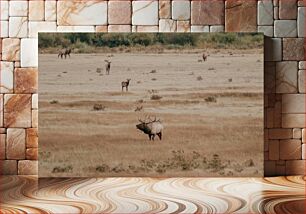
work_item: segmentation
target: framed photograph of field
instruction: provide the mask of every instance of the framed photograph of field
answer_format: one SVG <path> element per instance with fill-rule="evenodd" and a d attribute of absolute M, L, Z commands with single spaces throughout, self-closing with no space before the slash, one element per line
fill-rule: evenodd
<path fill-rule="evenodd" d="M 258 33 L 83 33 L 39 33 L 39 177 L 178 177 L 263 176 L 264 131 L 263 42 L 263 35 Z"/>

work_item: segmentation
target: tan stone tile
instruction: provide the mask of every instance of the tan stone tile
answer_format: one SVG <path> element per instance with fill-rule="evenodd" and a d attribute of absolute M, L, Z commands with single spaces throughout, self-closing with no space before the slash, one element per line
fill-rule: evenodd
<path fill-rule="evenodd" d="M 108 28 L 108 32 L 131 32 L 131 25 L 109 25 Z"/>
<path fill-rule="evenodd" d="M 133 8 L 132 17 L 132 24 L 135 25 L 158 25 L 158 17 L 159 13 L 158 9 L 158 1 L 144 1 L 140 0 L 138 1 L 132 1 L 132 10 Z"/>
<path fill-rule="evenodd" d="M 6 158 L 9 159 L 25 159 L 25 129 L 17 128 L 9 128 L 8 130 L 7 128 L 7 133 L 6 152 Z"/>
<path fill-rule="evenodd" d="M 6 149 L 6 134 L 0 134 L 0 159 L 3 160 L 5 159 Z"/>
<path fill-rule="evenodd" d="M 26 17 L 10 17 L 9 20 L 9 37 L 13 37 L 24 38 L 28 36 L 28 18 Z"/>
<path fill-rule="evenodd" d="M 139 32 L 158 32 L 158 26 L 136 26 L 136 31 Z"/>
<path fill-rule="evenodd" d="M 305 94 L 284 94 L 282 98 L 282 113 L 306 113 L 305 104 Z"/>
<path fill-rule="evenodd" d="M 224 15 L 225 17 L 224 10 L 224 6 L 225 6 L 223 1 L 215 0 L 212 0 L 208 1 L 192 1 L 191 4 L 191 24 L 194 25 L 223 25 L 224 23 Z"/>
<path fill-rule="evenodd" d="M 38 133 L 37 128 L 30 128 L 26 129 L 26 147 L 29 148 L 37 148 L 38 146 Z"/>
<path fill-rule="evenodd" d="M 20 60 L 20 39 L 7 38 L 2 40 L 2 59 L 8 61 L 15 61 Z"/>
<path fill-rule="evenodd" d="M 299 70 L 298 73 L 298 92 L 300 93 L 304 93 L 306 92 L 305 87 L 306 84 L 305 79 L 305 72 L 306 70 Z"/>
<path fill-rule="evenodd" d="M 129 1 L 109 1 L 108 4 L 108 24 L 118 24 L 122 25 L 131 24 L 131 2 Z"/>
<path fill-rule="evenodd" d="M 3 125 L 3 117 L 4 113 L 3 102 L 3 94 L 0 94 L 0 127 L 4 126 Z"/>
<path fill-rule="evenodd" d="M 7 21 L 2 21 L 1 19 L 0 24 L 0 37 L 4 38 L 9 36 L 9 22 Z"/>
<path fill-rule="evenodd" d="M 296 93 L 297 91 L 297 81 L 298 67 L 297 62 L 289 61 L 287 62 L 277 62 L 276 65 L 276 93 Z"/>
<path fill-rule="evenodd" d="M 0 134 L 5 134 L 6 132 L 6 128 L 0 128 Z"/>
<path fill-rule="evenodd" d="M 305 160 L 306 158 L 306 144 L 302 144 L 302 159 Z"/>
<path fill-rule="evenodd" d="M 177 20 L 182 21 L 191 19 L 190 18 L 190 1 L 173 0 L 172 3 L 172 18 L 173 20 Z"/>
<path fill-rule="evenodd" d="M 108 28 L 108 26 L 106 25 L 102 25 L 100 26 L 96 26 L 95 29 L 96 32 L 107 32 Z"/>
<path fill-rule="evenodd" d="M 276 128 L 278 129 L 269 129 L 269 139 L 291 139 L 293 134 L 293 133 L 292 129 Z"/>
<path fill-rule="evenodd" d="M 306 143 L 306 130 L 304 127 L 302 130 L 302 143 Z"/>
<path fill-rule="evenodd" d="M 32 110 L 32 126 L 33 128 L 37 128 L 38 126 L 38 110 Z"/>
<path fill-rule="evenodd" d="M 269 153 L 269 160 L 279 160 L 279 140 L 269 140 L 269 144 L 268 148 L 269 147 L 268 149 Z"/>
<path fill-rule="evenodd" d="M 286 161 L 286 175 L 305 175 L 305 163 L 306 161 L 304 160 L 293 160 L 291 161 Z"/>
<path fill-rule="evenodd" d="M 167 1 L 164 0 L 160 1 L 159 2 L 159 18 L 162 19 L 167 19 L 171 18 L 171 1 Z"/>
<path fill-rule="evenodd" d="M 32 97 L 32 109 L 38 109 L 38 94 L 33 94 Z"/>
<path fill-rule="evenodd" d="M 305 126 L 305 120 L 306 114 L 283 114 L 282 119 L 282 127 L 285 128 L 304 128 Z"/>
<path fill-rule="evenodd" d="M 274 118 L 273 116 L 274 122 L 274 128 L 280 128 L 282 125 L 282 108 L 281 110 L 282 106 L 281 101 L 277 101 L 276 103 L 275 101 L 274 112 Z"/>
<path fill-rule="evenodd" d="M 21 160 L 23 161 L 18 161 L 18 175 L 37 175 L 38 173 L 38 161 L 34 160 Z"/>
<path fill-rule="evenodd" d="M 249 1 L 241 0 L 228 0 L 226 1 L 225 12 L 225 28 L 226 32 L 256 32 L 257 30 L 257 1 L 255 0 L 247 0 Z"/>
<path fill-rule="evenodd" d="M 0 171 L 0 175 L 17 175 L 17 161 L 15 160 L 0 160 L 0 166 L 1 170 Z"/>
<path fill-rule="evenodd" d="M 4 126 L 7 127 L 31 127 L 31 94 L 5 94 L 4 97 Z"/>
<path fill-rule="evenodd" d="M 286 169 L 285 165 L 276 165 L 275 168 L 275 176 L 284 176 L 286 173 Z"/>
<path fill-rule="evenodd" d="M 45 2 L 40 0 L 30 0 L 29 3 L 29 20 L 34 21 L 40 21 L 44 20 L 45 16 L 44 12 L 45 10 Z"/>
<path fill-rule="evenodd" d="M 15 81 L 14 88 L 14 92 L 17 93 L 35 93 L 37 92 L 38 82 L 38 72 L 37 68 L 16 68 L 14 74 Z"/>
<path fill-rule="evenodd" d="M 293 131 L 293 138 L 296 139 L 301 139 L 302 137 L 302 129 L 300 128 L 294 128 Z"/>
<path fill-rule="evenodd" d="M 302 146 L 301 140 L 292 139 L 290 140 L 280 140 L 280 159 L 283 160 L 297 160 L 301 159 L 301 144 Z"/>
<path fill-rule="evenodd" d="M 28 1 L 25 1 L 21 0 L 19 1 L 9 1 L 9 16 L 27 16 L 28 14 Z"/>
<path fill-rule="evenodd" d="M 176 21 L 171 19 L 160 19 L 159 22 L 159 32 L 176 32 L 177 26 Z"/>
<path fill-rule="evenodd" d="M 13 62 L 9 62 L 1 61 L 0 64 L 0 71 L 1 69 L 0 76 L 0 93 L 12 93 L 13 91 L 13 76 L 14 64 Z"/>
<path fill-rule="evenodd" d="M 297 17 L 297 1 L 295 0 L 279 0 L 279 18 L 282 19 L 296 19 Z"/>
<path fill-rule="evenodd" d="M 1 0 L 0 3 L 0 19 L 3 20 L 8 20 L 9 16 L 9 2 L 5 0 Z"/>
<path fill-rule="evenodd" d="M 305 59 L 305 51 L 306 47 L 305 43 L 304 38 L 284 38 L 283 41 L 283 60 L 301 61 Z"/>
<path fill-rule="evenodd" d="M 190 22 L 188 21 L 177 21 L 177 32 L 190 32 L 191 28 L 190 30 Z"/>
<path fill-rule="evenodd" d="M 48 21 L 55 21 L 56 19 L 56 3 L 58 3 L 54 0 L 48 0 L 46 1 L 45 2 L 45 20 Z"/>
<path fill-rule="evenodd" d="M 29 160 L 38 160 L 38 149 L 36 148 L 29 148 L 27 149 L 26 150 L 26 159 Z"/>

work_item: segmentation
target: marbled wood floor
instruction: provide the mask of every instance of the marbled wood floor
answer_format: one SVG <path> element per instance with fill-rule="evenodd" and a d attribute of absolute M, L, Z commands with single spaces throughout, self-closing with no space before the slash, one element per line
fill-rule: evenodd
<path fill-rule="evenodd" d="M 305 177 L 299 176 L 267 178 L 171 178 L 167 179 L 147 178 L 91 178 L 39 179 L 29 176 L 5 176 L 0 178 L 0 183 L 1 191 L 0 195 L 1 201 L 1 213 L 94 213 L 142 213 L 146 212 L 153 213 L 161 212 L 166 213 L 180 212 L 185 213 L 272 213 L 282 214 L 287 213 L 300 214 L 305 213 Z"/>

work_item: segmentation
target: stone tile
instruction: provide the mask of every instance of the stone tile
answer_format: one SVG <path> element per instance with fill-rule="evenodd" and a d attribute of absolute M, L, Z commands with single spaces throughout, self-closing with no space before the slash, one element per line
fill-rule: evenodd
<path fill-rule="evenodd" d="M 20 39 L 12 38 L 7 38 L 2 40 L 2 59 L 8 61 L 16 61 L 20 59 Z"/>
<path fill-rule="evenodd" d="M 40 0 L 37 0 L 33 1 L 29 1 L 29 20 L 32 21 L 43 21 L 45 17 L 44 10 L 45 12 L 45 2 Z M 59 2 L 61 2 L 60 0 Z"/>
<path fill-rule="evenodd" d="M 108 32 L 131 32 L 131 25 L 108 25 Z"/>
<path fill-rule="evenodd" d="M 278 7 L 279 5 L 279 0 L 273 0 L 273 6 Z"/>
<path fill-rule="evenodd" d="M 7 37 L 9 36 L 9 32 L 8 29 L 9 31 L 8 23 L 10 22 L 6 21 L 0 21 L 0 37 L 3 38 Z"/>
<path fill-rule="evenodd" d="M 159 1 L 159 18 L 162 19 L 167 19 L 171 18 L 171 1 L 166 1 L 167 0 L 163 1 Z"/>
<path fill-rule="evenodd" d="M 279 18 L 282 19 L 296 19 L 297 17 L 297 0 L 279 0 Z"/>
<path fill-rule="evenodd" d="M 159 15 L 158 8 L 158 1 L 133 1 L 132 4 L 133 11 L 132 12 L 132 24 L 135 25 L 158 25 L 158 13 Z"/>
<path fill-rule="evenodd" d="M 306 144 L 302 144 L 302 159 L 305 160 L 306 158 Z"/>
<path fill-rule="evenodd" d="M 37 92 L 38 84 L 38 72 L 37 68 L 17 68 L 16 70 L 15 68 L 14 76 L 15 80 L 14 83 L 14 92 L 17 93 L 35 93 Z"/>
<path fill-rule="evenodd" d="M 299 7 L 305 7 L 306 5 L 305 1 L 303 0 L 298 0 L 298 3 L 297 3 Z"/>
<path fill-rule="evenodd" d="M 3 94 L 0 94 L 0 127 L 3 127 L 3 119 L 4 109 L 3 106 L 4 108 L 3 99 Z"/>
<path fill-rule="evenodd" d="M 21 160 L 23 161 L 18 161 L 18 175 L 37 175 L 38 173 L 38 161 L 34 160 Z"/>
<path fill-rule="evenodd" d="M 304 7 L 299 7 L 298 10 L 297 24 L 298 32 L 298 37 L 305 37 L 305 12 L 306 8 Z"/>
<path fill-rule="evenodd" d="M 277 129 L 269 129 L 269 139 L 291 139 L 292 137 L 292 129 L 287 129 L 279 128 Z"/>
<path fill-rule="evenodd" d="M 300 61 L 299 64 L 299 69 L 302 69 L 300 70 L 304 69 L 305 71 L 306 67 L 306 61 Z"/>
<path fill-rule="evenodd" d="M 6 128 L 0 128 L 0 134 L 6 134 Z"/>
<path fill-rule="evenodd" d="M 274 17 L 273 15 L 274 20 L 278 20 L 279 18 L 279 7 L 274 7 L 274 11 L 273 9 L 274 13 Z"/>
<path fill-rule="evenodd" d="M 276 65 L 276 93 L 296 93 L 297 91 L 297 72 L 298 74 L 297 66 L 297 62 L 289 61 L 291 62 L 277 62 Z"/>
<path fill-rule="evenodd" d="M 9 16 L 27 16 L 28 14 L 28 1 L 24 1 L 20 0 L 22 1 L 10 1 L 9 4 Z"/>
<path fill-rule="evenodd" d="M 32 38 L 31 39 L 27 38 L 25 39 L 21 39 L 21 57 L 20 61 L 21 63 L 21 67 L 38 67 L 38 39 Z"/>
<path fill-rule="evenodd" d="M 285 168 L 286 170 L 285 165 L 279 165 L 277 164 L 278 160 L 276 163 L 275 174 L 275 176 L 281 176 L 285 175 Z"/>
<path fill-rule="evenodd" d="M 177 21 L 177 32 L 190 32 L 190 22 L 188 21 Z"/>
<path fill-rule="evenodd" d="M 38 110 L 32 110 L 32 126 L 33 128 L 37 128 L 38 126 Z"/>
<path fill-rule="evenodd" d="M 26 147 L 29 148 L 37 148 L 38 146 L 38 133 L 37 128 L 30 128 L 26 129 Z"/>
<path fill-rule="evenodd" d="M 282 113 L 306 113 L 305 104 L 305 94 L 284 94 L 282 98 Z"/>
<path fill-rule="evenodd" d="M 305 59 L 305 51 L 306 47 L 305 43 L 304 38 L 284 38 L 283 41 L 283 60 L 285 60 L 300 61 Z"/>
<path fill-rule="evenodd" d="M 27 37 L 28 33 L 28 21 L 27 17 L 10 17 L 9 20 L 9 37 L 14 37 L 23 38 Z"/>
<path fill-rule="evenodd" d="M 290 140 L 280 140 L 280 159 L 285 160 L 297 160 L 301 159 L 301 144 L 302 146 L 301 140 L 292 139 Z"/>
<path fill-rule="evenodd" d="M 0 1 L 0 20 L 2 21 L 6 20 L 7 21 L 9 17 L 9 13 L 8 15 L 9 9 L 9 2 L 4 0 L 2 1 Z"/>
<path fill-rule="evenodd" d="M 17 161 L 15 160 L 0 160 L 0 166 L 1 170 L 0 171 L 0 175 L 17 175 Z"/>
<path fill-rule="evenodd" d="M 177 27 L 176 22 L 175 20 L 169 19 L 160 19 L 159 22 L 159 32 L 176 32 Z"/>
<path fill-rule="evenodd" d="M 44 21 L 45 22 L 39 21 L 30 21 L 29 24 L 29 37 L 37 38 L 38 36 L 38 32 L 57 32 L 57 26 L 55 20 L 54 22 L 50 22 Z"/>
<path fill-rule="evenodd" d="M 265 61 L 281 61 L 282 59 L 282 42 L 280 38 L 273 38 L 265 37 L 264 40 L 264 57 Z"/>
<path fill-rule="evenodd" d="M 209 32 L 209 26 L 199 25 L 195 25 L 191 26 L 191 32 Z"/>
<path fill-rule="evenodd" d="M 225 26 L 226 32 L 256 32 L 257 30 L 257 1 L 255 0 L 247 0 L 249 1 L 241 0 L 227 0 L 225 5 Z"/>
<path fill-rule="evenodd" d="M 302 130 L 302 143 L 306 143 L 306 130 L 304 127 Z"/>
<path fill-rule="evenodd" d="M 306 123 L 305 122 L 306 114 L 283 114 L 282 119 L 282 127 L 285 128 L 304 128 Z"/>
<path fill-rule="evenodd" d="M 54 0 L 47 0 L 49 1 L 45 1 L 45 20 L 48 21 L 56 21 L 56 1 Z"/>
<path fill-rule="evenodd" d="M 274 62 L 264 62 L 264 93 L 275 93 L 276 75 L 276 63 Z"/>
<path fill-rule="evenodd" d="M 158 32 L 159 28 L 158 30 L 158 26 L 136 26 L 136 31 L 139 32 Z"/>
<path fill-rule="evenodd" d="M 4 126 L 7 127 L 31 127 L 31 94 L 5 94 L 4 97 Z"/>
<path fill-rule="evenodd" d="M 32 97 L 32 109 L 38 109 L 38 94 L 33 94 Z"/>
<path fill-rule="evenodd" d="M 6 134 L 0 134 L 0 159 L 3 160 L 5 159 L 6 149 Z"/>
<path fill-rule="evenodd" d="M 57 26 L 57 32 L 95 32 L 95 27 L 93 26 Z"/>
<path fill-rule="evenodd" d="M 17 128 L 8 128 L 7 131 L 6 151 L 6 155 L 7 159 L 25 159 L 25 135 L 25 129 Z"/>
<path fill-rule="evenodd" d="M 286 161 L 286 175 L 305 175 L 305 163 L 306 161 L 304 160 L 293 160 L 291 161 Z"/>
<path fill-rule="evenodd" d="M 257 13 L 258 11 L 257 20 L 258 25 L 273 25 L 273 4 L 272 0 L 261 0 L 259 1 L 258 2 L 258 6 Z"/>
<path fill-rule="evenodd" d="M 14 68 L 13 66 L 13 62 L 7 62 L 1 61 L 0 64 L 0 71 L 1 69 L 0 76 L 0 93 L 12 93 L 13 91 L 13 72 Z"/>
<path fill-rule="evenodd" d="M 190 1 L 185 1 L 176 0 L 172 1 L 172 19 L 177 20 L 189 20 L 190 18 Z"/>
<path fill-rule="evenodd" d="M 36 148 L 28 148 L 30 149 L 26 149 L 26 159 L 29 160 L 38 160 L 38 149 Z"/>
<path fill-rule="evenodd" d="M 305 77 L 306 79 L 305 74 L 305 70 L 299 70 L 298 73 L 298 92 L 301 93 L 305 93 L 306 89 L 305 91 L 305 83 L 306 85 L 305 81 Z"/>
<path fill-rule="evenodd" d="M 269 144 L 268 148 L 269 146 L 268 152 L 269 150 L 269 160 L 279 160 L 279 141 L 277 140 L 270 140 L 268 146 Z"/>
<path fill-rule="evenodd" d="M 107 32 L 108 28 L 108 26 L 106 25 L 99 25 L 101 26 L 96 26 L 95 31 L 96 32 Z"/>
<path fill-rule="evenodd" d="M 297 37 L 297 21 L 295 20 L 275 20 L 274 23 L 274 36 L 277 37 Z"/>
<path fill-rule="evenodd" d="M 267 108 L 265 114 L 266 112 L 265 121 L 265 127 L 268 128 L 273 128 L 274 126 L 274 109 L 272 108 Z"/>
<path fill-rule="evenodd" d="M 88 1 L 58 1 L 57 6 L 57 21 L 58 25 L 68 26 L 71 25 L 107 25 L 107 1 L 86 0 Z"/>
<path fill-rule="evenodd" d="M 273 35 L 274 31 L 274 27 L 272 26 L 258 26 L 258 32 L 262 33 L 266 36 L 269 37 L 273 37 L 274 33 Z"/>
<path fill-rule="evenodd" d="M 280 128 L 281 126 L 282 117 L 281 110 L 281 101 L 277 101 L 275 104 L 274 111 L 274 118 L 273 116 L 274 122 L 274 128 Z"/>
<path fill-rule="evenodd" d="M 264 161 L 264 175 L 265 177 L 270 176 L 275 176 L 276 172 L 276 161 Z"/>
<path fill-rule="evenodd" d="M 302 137 L 302 129 L 300 128 L 294 128 L 293 131 L 293 138 L 296 139 L 301 139 Z"/>
<path fill-rule="evenodd" d="M 210 26 L 210 32 L 224 32 L 224 26 L 222 25 L 213 25 L 215 26 Z"/>
<path fill-rule="evenodd" d="M 122 25 L 127 24 L 131 24 L 131 2 L 129 1 L 109 1 L 108 6 L 108 24 L 120 24 Z"/>
<path fill-rule="evenodd" d="M 224 10 L 225 4 L 224 6 L 224 1 L 216 0 L 204 1 L 200 1 L 194 0 L 192 1 L 191 2 L 191 24 L 194 25 L 223 25 L 225 17 Z"/>
<path fill-rule="evenodd" d="M 15 61 L 14 64 L 15 69 L 16 68 L 20 68 L 20 61 Z"/>
<path fill-rule="evenodd" d="M 132 32 L 137 32 L 137 28 L 136 27 L 138 26 L 133 25 L 132 28 Z"/>

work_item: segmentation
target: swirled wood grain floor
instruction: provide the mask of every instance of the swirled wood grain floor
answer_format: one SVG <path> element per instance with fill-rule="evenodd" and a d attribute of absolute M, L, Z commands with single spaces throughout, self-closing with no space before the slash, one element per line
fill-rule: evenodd
<path fill-rule="evenodd" d="M 259 213 L 273 213 L 282 214 L 287 213 L 300 214 L 305 213 L 305 177 L 300 176 L 267 178 L 171 178 L 167 179 L 147 178 L 88 178 L 40 179 L 29 176 L 5 176 L 0 178 L 1 194 L 0 192 L 1 204 L 1 213 L 106 213 L 155 213 L 159 212 L 166 213 Z"/>

